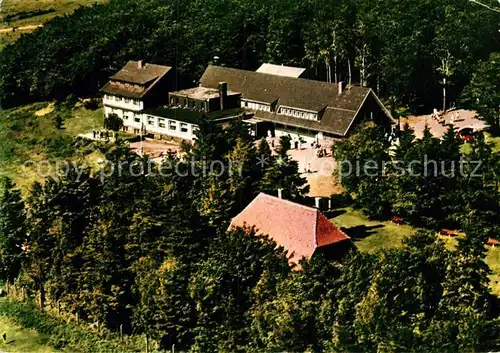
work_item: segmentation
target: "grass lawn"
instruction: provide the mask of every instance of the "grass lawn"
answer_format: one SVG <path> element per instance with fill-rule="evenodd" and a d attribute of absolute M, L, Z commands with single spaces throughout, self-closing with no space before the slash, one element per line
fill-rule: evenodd
<path fill-rule="evenodd" d="M 15 27 L 30 27 L 45 23 L 57 16 L 63 15 L 71 13 L 80 6 L 89 6 L 98 3 L 106 2 L 109 0 L 3 0 L 0 16 L 0 29 L 9 29 Z M 7 44 L 11 43 L 18 39 L 22 33 L 27 33 L 35 28 L 31 28 L 28 30 L 19 30 L 14 33 L 11 31 L 0 33 L 0 49 Z"/>
<path fill-rule="evenodd" d="M 485 139 L 487 143 L 491 145 L 493 153 L 494 152 L 500 152 L 500 137 L 492 137 L 489 133 L 485 133 Z M 467 154 L 471 153 L 472 149 L 470 143 L 466 143 L 461 146 L 461 152 Z"/>
<path fill-rule="evenodd" d="M 406 225 L 397 225 L 391 222 L 382 222 L 369 220 L 358 211 L 350 208 L 345 208 L 335 211 L 339 214 L 331 220 L 339 226 L 352 238 L 359 250 L 366 252 L 374 252 L 383 249 L 397 248 L 402 246 L 402 242 L 404 238 L 412 235 L 415 230 L 414 228 Z"/>
<path fill-rule="evenodd" d="M 4 317 L 0 317 L 0 334 L 6 334 L 7 338 L 7 342 L 0 341 L 0 352 L 33 352 L 42 353 L 61 352 L 60 350 L 50 347 L 44 343 L 48 341 L 48 336 L 41 334 L 34 330 L 22 328 L 21 326 L 15 324 L 11 319 Z M 6 299 L 4 298 L 0 298 L 0 309 L 1 311 Z"/>
<path fill-rule="evenodd" d="M 331 219 L 336 225 L 341 227 L 353 240 L 355 244 L 360 251 L 373 253 L 379 250 L 395 248 L 401 247 L 403 239 L 413 234 L 417 229 L 407 225 L 397 225 L 391 222 L 386 222 L 372 221 L 367 218 L 359 211 L 349 208 L 342 208 L 335 211 Z M 490 287 L 493 294 L 500 296 L 500 247 L 493 248 L 488 246 L 488 252 L 485 260 L 492 271 L 490 278 Z M 446 248 L 453 250 L 456 245 L 456 239 L 439 236 L 445 243 Z"/>
<path fill-rule="evenodd" d="M 93 111 L 80 107 L 70 110 L 55 111 L 49 103 L 37 103 L 19 108 L 4 111 L 0 111 L 0 176 L 9 176 L 25 192 L 33 182 L 44 178 L 37 174 L 37 169 L 31 162 L 48 161 L 53 168 L 55 161 L 65 160 L 78 161 L 86 161 L 87 157 L 97 159 L 93 150 L 82 151 L 74 147 L 74 136 L 102 127 L 103 121 L 103 109 Z M 58 130 L 53 125 L 52 119 L 56 113 L 64 117 L 63 129 Z"/>

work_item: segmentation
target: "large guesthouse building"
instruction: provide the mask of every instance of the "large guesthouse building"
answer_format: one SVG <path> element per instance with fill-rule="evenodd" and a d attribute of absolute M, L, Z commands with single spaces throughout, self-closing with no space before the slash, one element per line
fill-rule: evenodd
<path fill-rule="evenodd" d="M 171 67 L 151 64 L 145 64 L 141 61 L 130 61 L 118 72 L 109 78 L 109 82 L 102 88 L 104 111 L 106 117 L 114 113 L 124 121 L 124 130 L 138 134 L 144 130 L 143 121 L 143 110 L 149 107 L 154 107 L 163 104 L 165 95 L 172 87 Z"/>
<path fill-rule="evenodd" d="M 255 72 L 216 66 L 209 66 L 202 76 L 198 86 L 178 91 L 174 90 L 174 79 L 171 67 L 130 61 L 121 70 L 111 77 L 109 82 L 101 89 L 106 116 L 113 113 L 123 119 L 125 131 L 137 134 L 150 134 L 159 139 L 172 138 L 192 140 L 201 121 L 222 124 L 239 117 L 248 123 L 256 137 L 289 135 L 296 140 L 321 143 L 323 139 L 344 138 L 354 126 L 363 121 L 371 121 L 386 126 L 389 131 L 396 123 L 376 95 L 371 89 L 352 85 L 345 87 L 342 83 L 336 84 L 300 78 L 304 69 L 265 64 Z"/>

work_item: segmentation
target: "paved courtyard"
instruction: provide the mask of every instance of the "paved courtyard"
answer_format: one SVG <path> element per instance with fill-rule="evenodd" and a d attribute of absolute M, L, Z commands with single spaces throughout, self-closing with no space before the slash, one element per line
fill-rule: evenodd
<path fill-rule="evenodd" d="M 337 166 L 335 161 L 332 156 L 331 150 L 332 142 L 325 142 L 324 140 L 322 147 L 327 152 L 326 156 L 320 157 L 317 156 L 317 149 L 308 144 L 304 143 L 299 149 L 293 148 L 288 153 L 292 159 L 298 162 L 298 169 L 301 174 L 301 176 L 306 178 L 310 187 L 309 197 L 329 197 L 333 194 L 337 194 L 341 192 L 341 189 L 333 176 L 333 173 Z M 274 138 L 274 144 L 276 148 L 278 145 L 278 138 Z M 273 138 L 268 138 L 267 139 L 271 146 Z"/>
<path fill-rule="evenodd" d="M 444 135 L 448 128 L 448 124 L 452 123 L 456 130 L 465 127 L 470 127 L 476 130 L 483 130 L 487 125 L 481 120 L 477 118 L 477 112 L 460 109 L 460 110 L 450 111 L 444 115 L 444 124 L 440 124 L 429 115 L 415 116 L 410 116 L 407 118 L 401 119 L 401 128 L 403 128 L 406 122 L 407 122 L 414 131 L 417 138 L 421 138 L 426 124 L 429 126 L 431 132 L 434 136 L 439 138 Z"/>

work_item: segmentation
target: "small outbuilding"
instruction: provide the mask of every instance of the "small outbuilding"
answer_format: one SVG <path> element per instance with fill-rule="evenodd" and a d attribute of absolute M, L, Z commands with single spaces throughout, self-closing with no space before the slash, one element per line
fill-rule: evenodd
<path fill-rule="evenodd" d="M 290 264 L 297 264 L 303 258 L 309 259 L 316 253 L 320 252 L 330 259 L 341 259 L 349 249 L 354 247 L 351 238 L 324 216 L 318 209 L 306 206 L 284 199 L 260 193 L 245 209 L 232 220 L 231 227 L 238 227 L 247 228 L 254 227 L 258 235 L 267 235 L 288 252 L 288 260 Z"/>

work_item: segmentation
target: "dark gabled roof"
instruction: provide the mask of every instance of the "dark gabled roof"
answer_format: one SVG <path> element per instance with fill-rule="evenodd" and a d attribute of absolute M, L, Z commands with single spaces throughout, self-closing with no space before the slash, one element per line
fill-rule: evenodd
<path fill-rule="evenodd" d="M 152 64 L 144 64 L 140 69 L 137 61 L 130 61 L 118 72 L 109 78 L 110 80 L 100 91 L 104 93 L 121 96 L 129 98 L 140 99 L 149 91 L 171 70 L 171 67 Z"/>
<path fill-rule="evenodd" d="M 157 79 L 165 75 L 169 71 L 171 70 L 171 67 L 153 64 L 146 63 L 142 65 L 142 68 L 139 68 L 139 63 L 136 61 L 130 61 L 118 72 L 109 78 L 113 80 L 124 82 L 144 85 L 147 83 Z"/>
<path fill-rule="evenodd" d="M 272 104 L 278 99 L 279 95 L 267 80 L 269 76 L 280 78 L 279 76 L 275 76 L 257 73 L 249 71 L 213 66 L 209 66 L 205 71 L 200 81 L 201 86 L 209 88 L 217 88 L 220 82 L 227 82 L 229 90 L 238 92 L 242 92 L 243 98 Z"/>
<path fill-rule="evenodd" d="M 298 263 L 303 257 L 310 258 L 318 248 L 324 247 L 345 241 L 350 241 L 350 237 L 332 223 L 317 209 L 309 207 L 262 193 L 260 193 L 242 212 L 232 219 L 231 227 L 255 227 L 257 235 L 267 235 L 276 242 L 278 246 L 283 246 L 288 253 L 290 263 Z"/>
<path fill-rule="evenodd" d="M 100 92 L 124 97 L 128 98 L 139 99 L 143 97 L 147 90 L 147 88 L 143 86 L 139 87 L 124 87 L 123 84 L 116 84 L 112 82 L 108 82 L 103 88 L 101 88 Z"/>
<path fill-rule="evenodd" d="M 214 121 L 227 119 L 246 114 L 248 115 L 244 109 L 240 108 L 231 109 L 219 111 L 215 111 L 207 113 L 194 109 L 175 108 L 167 107 L 160 107 L 156 108 L 146 109 L 142 111 L 145 114 L 166 118 L 193 124 L 199 124 L 202 119 L 205 119 Z"/>
<path fill-rule="evenodd" d="M 337 84 L 299 78 L 280 76 L 257 72 L 214 66 L 209 66 L 201 78 L 201 85 L 205 87 L 216 88 L 218 83 L 223 81 L 227 82 L 230 90 L 241 92 L 244 99 L 259 101 L 271 104 L 279 100 L 279 105 L 307 110 L 316 112 L 320 112 L 328 106 L 357 111 L 369 91 L 369 88 L 353 87 L 346 89 L 340 96 L 338 92 L 339 88 Z"/>
<path fill-rule="evenodd" d="M 339 110 L 332 108 L 327 108 L 324 113 L 321 121 L 303 119 L 270 112 L 257 111 L 253 111 L 257 119 L 279 123 L 290 126 L 321 132 L 331 133 L 340 136 L 344 136 L 354 118 L 356 112 Z"/>

